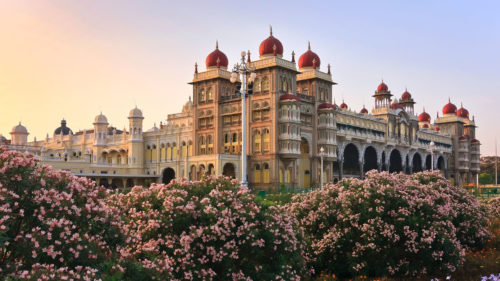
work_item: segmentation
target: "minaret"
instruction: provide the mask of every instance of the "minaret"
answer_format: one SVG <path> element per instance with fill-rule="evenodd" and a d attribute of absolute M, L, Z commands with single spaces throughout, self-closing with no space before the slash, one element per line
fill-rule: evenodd
<path fill-rule="evenodd" d="M 95 117 L 95 122 L 93 123 L 94 127 L 94 145 L 99 146 L 104 146 L 107 134 L 107 128 L 109 123 L 108 122 L 106 116 L 104 116 L 101 111 L 101 113 Z"/>
<path fill-rule="evenodd" d="M 27 138 L 29 134 L 26 128 L 19 121 L 19 123 L 18 125 L 13 127 L 11 133 L 10 131 L 11 137 L 11 144 L 16 145 L 23 145 L 27 144 Z"/>
<path fill-rule="evenodd" d="M 144 118 L 141 110 L 136 107 L 131 110 L 128 117 L 129 121 L 129 126 L 128 149 L 129 165 L 138 168 L 142 168 L 144 161 L 144 155 L 143 132 L 143 120 Z"/>

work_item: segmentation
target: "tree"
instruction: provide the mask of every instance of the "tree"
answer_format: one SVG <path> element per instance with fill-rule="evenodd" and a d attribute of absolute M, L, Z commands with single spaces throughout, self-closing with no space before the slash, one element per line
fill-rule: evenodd
<path fill-rule="evenodd" d="M 479 176 L 479 183 L 483 185 L 490 184 L 494 183 L 493 182 L 493 178 L 491 174 L 487 173 L 481 173 Z"/>

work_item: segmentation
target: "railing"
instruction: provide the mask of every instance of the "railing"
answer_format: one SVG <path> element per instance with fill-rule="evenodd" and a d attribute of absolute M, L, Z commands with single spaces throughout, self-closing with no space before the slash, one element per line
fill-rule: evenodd
<path fill-rule="evenodd" d="M 500 196 L 500 187 L 496 186 L 467 186 L 463 187 L 466 188 L 469 193 L 470 194 L 476 196 L 474 197 L 483 198 L 491 198 L 495 197 Z"/>

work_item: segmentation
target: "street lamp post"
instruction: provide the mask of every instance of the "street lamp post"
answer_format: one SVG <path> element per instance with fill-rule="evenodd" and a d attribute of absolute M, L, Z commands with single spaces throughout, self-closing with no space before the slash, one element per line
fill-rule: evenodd
<path fill-rule="evenodd" d="M 433 152 L 435 147 L 435 143 L 432 141 L 431 140 L 429 147 L 430 147 L 431 155 L 431 170 L 432 172 L 434 167 L 433 166 L 434 161 L 433 158 Z"/>
<path fill-rule="evenodd" d="M 324 176 L 323 161 L 324 153 L 324 149 L 322 146 L 320 149 L 321 168 L 321 177 L 320 181 L 321 183 L 321 187 L 323 187 L 324 181 Z"/>
<path fill-rule="evenodd" d="M 240 93 L 242 98 L 242 147 L 241 156 L 242 160 L 241 169 L 241 185 L 248 188 L 247 173 L 247 153 L 246 120 L 246 105 L 247 83 L 247 73 L 250 73 L 250 76 L 248 80 L 249 83 L 252 83 L 256 76 L 256 73 L 247 65 L 245 61 L 245 56 L 246 54 L 243 50 L 241 53 L 241 62 L 236 64 L 233 69 L 230 79 L 231 83 L 235 83 L 238 79 L 238 75 L 240 77 L 241 85 L 241 89 Z"/>

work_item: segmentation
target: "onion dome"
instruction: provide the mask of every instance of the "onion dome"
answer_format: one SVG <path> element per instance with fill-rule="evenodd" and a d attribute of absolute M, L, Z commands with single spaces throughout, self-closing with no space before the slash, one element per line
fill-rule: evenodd
<path fill-rule="evenodd" d="M 12 135 L 12 133 L 16 134 L 14 133 L 23 134 L 28 134 L 27 128 L 20 124 L 22 123 L 20 121 L 19 124 L 13 127 L 11 133 Z"/>
<path fill-rule="evenodd" d="M 226 55 L 218 49 L 218 42 L 216 42 L 216 49 L 207 56 L 206 61 L 206 65 L 207 69 L 218 68 L 223 68 L 227 69 L 228 63 L 228 59 Z"/>
<path fill-rule="evenodd" d="M 410 93 L 406 90 L 405 91 L 402 95 L 401 98 L 401 100 L 410 100 L 412 97 Z"/>
<path fill-rule="evenodd" d="M 300 101 L 300 98 L 299 97 L 292 94 L 287 94 L 289 93 L 285 94 L 280 97 L 280 101 Z"/>
<path fill-rule="evenodd" d="M 73 134 L 72 130 L 68 127 L 66 125 L 66 120 L 63 119 L 61 122 L 61 126 L 57 128 L 54 132 L 54 135 L 61 135 L 59 134 L 66 135 Z"/>
<path fill-rule="evenodd" d="M 259 47 L 259 53 L 261 57 L 266 56 L 280 56 L 280 58 L 283 54 L 283 46 L 281 42 L 276 38 L 273 36 L 272 31 L 272 26 L 270 29 L 270 35 L 266 40 L 262 41 Z"/>
<path fill-rule="evenodd" d="M 108 124 L 108 122 L 106 116 L 103 115 L 101 111 L 100 115 L 98 115 L 95 117 L 95 121 L 94 124 Z"/>
<path fill-rule="evenodd" d="M 341 109 L 347 110 L 348 109 L 348 105 L 343 101 L 343 103 L 338 107 Z"/>
<path fill-rule="evenodd" d="M 448 103 L 443 108 L 442 113 L 443 111 L 443 115 L 451 114 L 455 114 L 457 113 L 457 109 L 455 105 L 451 103 L 450 99 Z"/>
<path fill-rule="evenodd" d="M 380 83 L 378 87 L 377 86 L 377 91 L 380 92 L 386 92 L 388 91 L 388 87 L 383 81 L 382 79 L 381 85 Z"/>
<path fill-rule="evenodd" d="M 326 109 L 324 110 L 329 109 L 336 109 L 334 105 L 329 103 L 323 103 L 319 105 L 318 108 L 319 110 Z"/>
<path fill-rule="evenodd" d="M 471 142 L 473 144 L 480 144 L 479 140 L 475 139 L 472 139 Z"/>
<path fill-rule="evenodd" d="M 434 131 L 439 132 L 440 130 L 440 128 L 438 127 L 434 127 Z"/>
<path fill-rule="evenodd" d="M 463 106 L 461 103 L 461 107 L 457 110 L 456 115 L 457 113 L 457 116 L 464 118 L 469 119 L 469 113 L 467 109 L 463 108 Z"/>
<path fill-rule="evenodd" d="M 422 128 L 427 129 L 429 128 L 429 125 L 428 124 L 424 124 L 423 123 Z"/>
<path fill-rule="evenodd" d="M 424 110 L 418 117 L 418 121 L 421 122 L 429 122 L 431 121 L 431 117 L 426 111 L 425 113 L 425 108 Z"/>
<path fill-rule="evenodd" d="M 369 113 L 368 112 L 368 111 L 363 105 L 363 107 L 360 112 L 360 113 L 365 114 Z"/>
<path fill-rule="evenodd" d="M 137 105 L 136 107 L 131 110 L 130 110 L 129 114 L 129 118 L 144 118 L 141 110 L 137 108 Z"/>
<path fill-rule="evenodd" d="M 459 137 L 459 141 L 466 141 L 467 140 L 467 136 L 463 135 Z"/>
<path fill-rule="evenodd" d="M 300 56 L 298 63 L 299 69 L 308 68 L 319 68 L 320 66 L 320 59 L 318 55 L 312 51 L 311 50 L 310 43 L 308 43 L 308 49 L 305 53 Z"/>

